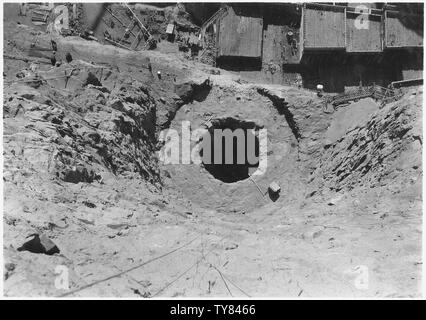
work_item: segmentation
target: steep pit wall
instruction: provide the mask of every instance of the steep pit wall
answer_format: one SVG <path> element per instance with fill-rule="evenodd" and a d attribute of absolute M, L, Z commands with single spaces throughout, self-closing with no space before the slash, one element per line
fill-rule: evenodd
<path fill-rule="evenodd" d="M 325 136 L 334 138 L 325 145 L 324 153 L 317 163 L 317 168 L 312 174 L 311 179 L 312 183 L 311 188 L 317 190 L 329 189 L 333 191 L 348 190 L 358 187 L 378 188 L 382 186 L 394 185 L 407 186 L 420 181 L 419 178 L 422 173 L 422 96 L 422 88 L 411 88 L 401 100 L 386 105 L 381 109 L 376 109 L 366 118 L 361 117 L 356 124 L 352 124 L 345 133 L 339 137 L 329 134 Z M 361 111 L 359 104 L 371 104 L 371 102 L 362 100 L 347 107 Z M 416 193 L 422 190 L 418 189 Z"/>
<path fill-rule="evenodd" d="M 73 183 L 99 181 L 108 176 L 140 176 L 145 180 L 156 185 L 160 184 L 155 153 L 158 132 L 175 112 L 186 100 L 179 97 L 175 92 L 175 82 L 189 72 L 157 57 L 158 53 L 145 52 L 141 54 L 73 37 L 55 39 L 58 46 L 56 57 L 61 64 L 58 68 L 50 65 L 51 35 L 11 22 L 6 22 L 4 30 L 5 37 L 4 50 L 10 57 L 18 57 L 25 60 L 7 59 L 5 71 L 5 95 L 7 100 L 5 116 L 12 125 L 19 113 L 18 123 L 36 128 L 41 133 L 48 129 L 45 134 L 55 140 L 57 147 L 47 146 L 44 151 L 51 150 L 39 159 L 52 158 L 50 154 L 55 149 L 60 150 L 55 155 L 58 165 L 45 164 L 37 170 L 49 171 L 59 178 Z M 67 53 L 71 53 L 73 60 L 67 64 L 64 58 Z M 11 138 L 18 128 L 11 128 Z M 30 46 L 36 37 L 36 46 Z M 28 120 L 26 114 L 32 114 L 32 118 Z M 157 77 L 157 71 L 161 71 L 161 77 Z M 38 77 L 38 81 L 26 81 Z"/>
<path fill-rule="evenodd" d="M 182 122 L 189 121 L 192 132 L 198 128 L 209 130 L 216 128 L 233 130 L 239 128 L 260 130 L 267 129 L 267 168 L 265 173 L 247 177 L 244 165 L 231 167 L 207 165 L 203 163 L 199 164 L 166 164 L 162 166 L 162 172 L 171 179 L 165 179 L 167 187 L 179 189 L 189 199 L 200 206 L 230 212 L 246 212 L 274 201 L 294 201 L 303 197 L 306 190 L 307 174 L 306 168 L 310 168 L 311 157 L 317 156 L 321 143 L 312 147 L 326 129 L 327 123 L 319 125 L 323 116 L 321 110 L 315 103 L 315 96 L 311 93 L 295 89 L 279 87 L 264 88 L 248 85 L 235 85 L 214 84 L 207 94 L 201 99 L 191 99 L 179 109 L 171 122 L 170 129 L 175 130 L 182 137 Z M 268 187 L 275 180 L 281 187 L 280 197 L 274 199 L 268 192 Z M 197 145 L 197 141 L 191 141 L 191 151 Z M 289 97 L 289 102 L 282 97 Z M 179 155 L 182 156 L 182 148 Z M 253 168 L 252 173 L 257 169 Z"/>
<path fill-rule="evenodd" d="M 20 160 L 28 163 L 39 173 L 48 173 L 61 180 L 72 183 L 101 181 L 114 176 L 129 176 L 140 177 L 151 183 L 160 185 L 160 179 L 157 169 L 155 154 L 155 128 L 152 124 L 155 119 L 155 102 L 144 85 L 134 81 L 130 84 L 124 84 L 110 91 L 104 87 L 87 86 L 74 91 L 72 95 L 48 84 L 38 88 L 38 90 L 22 84 L 14 84 L 5 89 L 5 105 L 4 109 L 5 123 L 5 170 L 16 165 Z M 30 143 L 30 148 L 26 147 Z"/>
<path fill-rule="evenodd" d="M 264 174 L 249 177 L 246 166 L 222 166 L 201 164 L 170 164 L 162 166 L 169 187 L 182 191 L 185 196 L 202 207 L 231 212 L 245 212 L 275 201 L 301 201 L 315 194 L 332 193 L 367 185 L 373 187 L 391 184 L 395 169 L 402 176 L 409 177 L 418 175 L 420 164 L 418 159 L 421 148 L 421 126 L 414 123 L 420 119 L 419 112 L 421 104 L 416 90 L 401 100 L 390 104 L 381 109 L 375 101 L 366 99 L 351 104 L 331 114 L 323 112 L 323 101 L 312 92 L 281 86 L 263 86 L 213 83 L 212 88 L 198 100 L 190 99 L 176 111 L 176 115 L 171 121 L 171 129 L 182 135 L 182 122 L 189 121 L 192 131 L 198 128 L 210 130 L 217 128 L 227 129 L 246 128 L 267 129 L 267 169 Z M 281 186 L 280 196 L 274 200 L 268 192 L 268 187 L 273 180 Z M 198 145 L 198 141 L 191 141 L 191 150 Z M 409 160 L 404 152 L 408 152 Z"/>
<path fill-rule="evenodd" d="M 241 212 L 275 201 L 294 201 L 311 194 L 316 187 L 312 182 L 318 182 L 318 169 L 329 172 L 326 180 L 333 184 L 335 171 L 325 168 L 324 164 L 343 156 L 345 152 L 330 154 L 331 150 L 340 146 L 342 141 L 337 140 L 335 146 L 330 148 L 329 126 L 338 120 L 339 112 L 330 115 L 322 111 L 322 100 L 313 92 L 290 87 L 243 84 L 225 72 L 219 75 L 208 74 L 208 69 L 194 67 L 157 53 L 145 52 L 138 55 L 124 50 L 74 38 L 59 40 L 59 56 L 71 51 L 74 61 L 56 68 L 39 64 L 40 74 L 48 80 L 38 90 L 49 87 L 57 89 L 56 93 L 43 94 L 37 103 L 46 104 L 43 100 L 50 99 L 63 108 L 58 115 L 46 116 L 55 126 L 64 127 L 57 132 L 62 138 L 76 140 L 80 136 L 73 124 L 62 124 L 64 115 L 72 111 L 77 123 L 81 116 L 89 125 L 91 131 L 93 126 L 105 137 L 98 139 L 97 133 L 85 135 L 95 137 L 96 163 L 114 174 L 136 171 L 149 180 L 152 176 L 157 181 L 163 178 L 171 190 L 181 190 L 187 198 L 204 207 Z M 241 176 L 234 179 L 216 179 L 224 172 L 224 168 L 216 167 L 218 175 L 203 164 L 185 164 L 165 165 L 161 176 L 155 173 L 157 169 L 155 153 L 162 146 L 157 140 L 161 130 L 171 128 L 181 132 L 181 121 L 190 121 L 191 129 L 216 127 L 221 122 L 234 128 L 247 126 L 268 131 L 267 154 L 268 167 L 264 174 L 249 179 L 244 172 L 247 168 L 241 167 Z M 5 43 L 5 51 L 9 53 L 27 50 L 33 36 L 37 36 L 40 46 L 49 47 L 49 36 L 35 33 L 25 26 L 5 25 L 5 33 L 15 33 L 14 41 Z M 7 63 L 6 78 L 11 79 L 23 68 L 28 68 L 28 62 Z M 72 181 L 92 181 L 97 179 L 101 170 L 89 168 L 79 178 L 71 177 Z M 271 199 L 266 189 L 272 181 L 278 182 L 282 189 L 279 199 Z M 106 149 L 98 147 L 103 138 L 120 153 L 116 161 Z M 77 148 L 64 158 L 76 159 L 81 150 Z M 71 169 L 80 165 L 76 161 L 64 160 Z M 353 169 L 349 162 L 339 172 Z M 65 77 L 70 68 L 73 77 Z M 15 111 L 19 113 L 19 103 L 15 103 Z M 113 137 L 115 131 L 120 132 L 120 137 Z M 197 146 L 197 141 L 191 141 L 191 147 Z M 161 77 L 157 77 L 157 71 L 161 71 Z"/>

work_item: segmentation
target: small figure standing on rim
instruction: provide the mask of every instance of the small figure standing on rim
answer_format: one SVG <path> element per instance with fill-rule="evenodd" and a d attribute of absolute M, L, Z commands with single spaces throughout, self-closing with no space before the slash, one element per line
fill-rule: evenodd
<path fill-rule="evenodd" d="M 323 96 L 323 92 L 324 88 L 322 84 L 318 84 L 316 88 L 317 88 L 317 95 L 318 97 L 322 97 Z"/>

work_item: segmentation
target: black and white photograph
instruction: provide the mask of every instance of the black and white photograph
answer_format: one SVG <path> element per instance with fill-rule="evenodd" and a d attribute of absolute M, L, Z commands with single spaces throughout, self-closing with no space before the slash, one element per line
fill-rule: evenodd
<path fill-rule="evenodd" d="M 245 302 L 197 308 L 181 303 L 163 311 L 171 316 L 204 318 L 208 314 L 249 316 L 259 312 L 255 299 L 423 299 L 423 204 L 422 200 L 424 12 L 424 2 L 14 2 L 2 2 L 2 140 L 2 299 L 98 299 L 176 300 L 241 299 Z"/>

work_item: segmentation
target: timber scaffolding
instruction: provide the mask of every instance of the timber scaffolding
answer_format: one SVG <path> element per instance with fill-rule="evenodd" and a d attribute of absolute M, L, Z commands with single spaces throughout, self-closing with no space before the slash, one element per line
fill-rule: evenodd
<path fill-rule="evenodd" d="M 48 8 L 42 8 L 42 7 L 37 10 L 33 10 L 32 13 L 31 19 L 34 23 L 35 22 L 47 23 L 49 17 L 52 9 L 47 7 Z"/>
<path fill-rule="evenodd" d="M 383 87 L 375 85 L 368 87 L 361 87 L 357 89 L 350 92 L 339 94 L 335 96 L 330 97 L 326 97 L 324 101 L 324 112 L 329 109 L 328 106 L 332 106 L 333 110 L 335 110 L 339 107 L 345 106 L 351 102 L 370 97 L 376 100 L 376 101 L 380 101 L 382 106 L 390 102 L 395 101 L 401 98 L 402 92 L 396 88 L 404 85 L 402 83 L 416 82 L 408 85 L 423 83 L 423 79 L 414 79 L 416 80 L 396 81 L 391 83 L 388 88 Z"/>
<path fill-rule="evenodd" d="M 104 40 L 109 43 L 116 46 L 129 50 L 135 50 L 138 46 L 142 39 L 145 39 L 146 41 L 144 45 L 143 50 L 149 49 L 155 45 L 155 40 L 152 36 L 148 30 L 138 17 L 134 11 L 130 8 L 128 4 L 124 4 L 127 10 L 131 13 L 131 17 L 130 22 L 126 24 L 118 17 L 114 13 L 110 8 L 106 8 L 106 11 L 116 22 L 117 20 L 124 29 L 122 37 L 118 40 L 114 39 L 110 36 L 109 32 L 104 33 Z M 126 39 L 130 37 L 131 34 L 134 38 L 130 43 L 130 45 L 125 45 L 129 43 Z M 103 16 L 102 19 L 106 26 L 108 25 Z M 136 26 L 139 30 L 135 31 L 134 30 Z"/>
<path fill-rule="evenodd" d="M 207 31 L 213 27 L 214 29 L 218 28 L 214 25 L 228 13 L 228 6 L 223 6 L 217 11 L 201 26 L 200 31 L 199 37 L 200 41 L 200 45 L 203 49 L 199 54 L 199 61 L 215 66 L 215 61 L 217 53 L 217 42 L 216 31 L 213 32 L 213 36 L 206 39 Z"/>

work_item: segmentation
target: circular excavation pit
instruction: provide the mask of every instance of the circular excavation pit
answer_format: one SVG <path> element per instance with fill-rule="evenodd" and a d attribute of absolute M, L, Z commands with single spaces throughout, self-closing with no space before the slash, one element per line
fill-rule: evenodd
<path fill-rule="evenodd" d="M 231 183 L 247 179 L 256 171 L 259 165 L 259 140 L 256 131 L 255 123 L 238 120 L 233 118 L 226 118 L 214 121 L 206 133 L 209 137 L 204 137 L 200 154 L 204 168 L 215 178 L 225 183 Z"/>
<path fill-rule="evenodd" d="M 248 212 L 270 202 L 267 192 L 269 184 L 274 181 L 282 188 L 283 195 L 291 186 L 285 182 L 291 180 L 292 193 L 304 186 L 299 177 L 297 157 L 298 156 L 297 141 L 284 115 L 280 114 L 272 102 L 252 88 L 237 89 L 226 87 L 214 86 L 205 100 L 192 102 L 184 105 L 179 109 L 170 124 L 170 128 L 183 138 L 191 136 L 190 148 L 182 144 L 181 153 L 185 150 L 191 150 L 191 163 L 165 164 L 161 167 L 169 176 L 164 179 L 166 187 L 177 190 L 190 200 L 192 204 L 201 208 L 225 212 Z M 216 140 L 215 130 L 219 131 Z M 205 139 L 211 143 L 205 145 Z M 188 125 L 189 130 L 182 129 Z"/>

